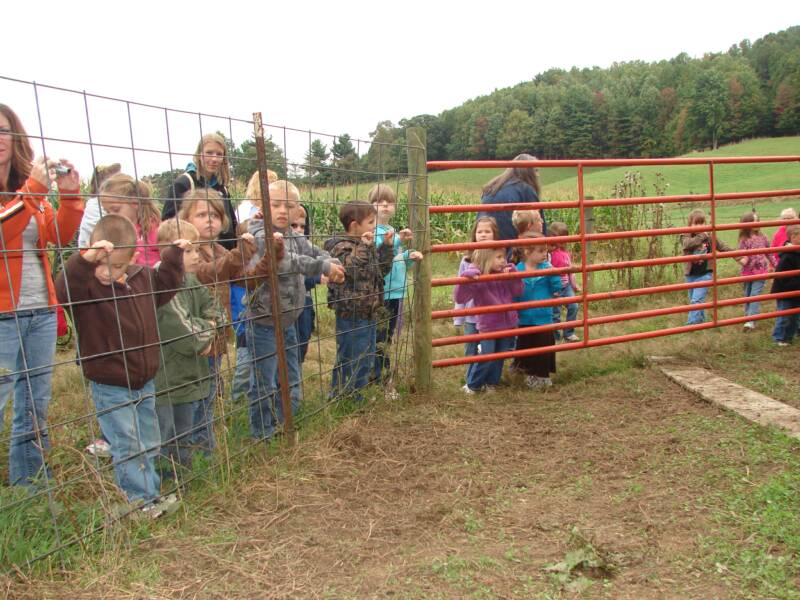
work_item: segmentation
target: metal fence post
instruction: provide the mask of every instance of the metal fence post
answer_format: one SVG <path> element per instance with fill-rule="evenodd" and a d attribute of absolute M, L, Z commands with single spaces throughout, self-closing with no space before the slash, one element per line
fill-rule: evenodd
<path fill-rule="evenodd" d="M 408 187 L 408 194 L 410 225 L 414 234 L 414 247 L 425 256 L 416 266 L 412 309 L 414 337 L 413 341 L 415 370 L 415 392 L 426 393 L 431 390 L 432 380 L 432 370 L 431 359 L 432 355 L 431 278 L 431 252 L 430 227 L 428 203 L 426 152 L 426 131 L 422 128 L 414 127 L 406 129 L 409 180 Z"/>

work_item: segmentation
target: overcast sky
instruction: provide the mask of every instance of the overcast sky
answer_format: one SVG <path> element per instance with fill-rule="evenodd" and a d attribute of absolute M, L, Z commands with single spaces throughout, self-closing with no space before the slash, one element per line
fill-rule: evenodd
<path fill-rule="evenodd" d="M 2 9 L 5 56 L 0 75 L 174 109 L 249 119 L 254 111 L 262 111 L 266 123 L 367 139 L 376 122 L 438 112 L 499 88 L 514 85 L 552 67 L 607 67 L 614 62 L 669 59 L 684 51 L 694 58 L 800 24 L 800 2 L 764 0 L 758 2 L 682 1 L 658 3 L 628 2 L 445 2 L 441 1 L 369 2 L 190 2 L 70 3 L 42 0 L 32 3 L 9 0 Z M 38 134 L 40 113 L 44 137 L 83 141 L 109 145 L 131 146 L 131 125 L 135 146 L 159 151 L 136 153 L 136 169 L 140 175 L 170 167 L 168 149 L 174 166 L 183 166 L 187 159 L 175 153 L 192 153 L 200 131 L 222 129 L 240 143 L 253 131 L 249 125 L 157 110 L 130 107 L 123 103 L 88 99 L 89 127 L 83 96 L 38 88 L 40 110 L 38 115 L 32 86 L 0 79 L 0 100 L 18 110 L 30 134 Z M 97 164 L 121 161 L 129 172 L 133 170 L 132 152 L 95 146 L 93 159 L 86 146 L 47 141 L 46 152 L 66 154 L 77 159 L 80 172 L 89 174 L 92 159 Z M 287 132 L 288 157 L 303 157 L 310 135 Z M 268 130 L 282 146 L 284 130 Z"/>

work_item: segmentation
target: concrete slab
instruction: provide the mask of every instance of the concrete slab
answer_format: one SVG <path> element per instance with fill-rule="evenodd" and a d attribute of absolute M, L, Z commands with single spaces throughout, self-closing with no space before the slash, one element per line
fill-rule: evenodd
<path fill-rule="evenodd" d="M 711 403 L 732 411 L 753 422 L 767 426 L 774 426 L 784 430 L 791 438 L 800 439 L 800 411 L 781 402 L 720 377 L 705 369 L 696 367 L 668 364 L 657 361 L 659 369 L 669 378 L 688 390 L 697 394 Z"/>

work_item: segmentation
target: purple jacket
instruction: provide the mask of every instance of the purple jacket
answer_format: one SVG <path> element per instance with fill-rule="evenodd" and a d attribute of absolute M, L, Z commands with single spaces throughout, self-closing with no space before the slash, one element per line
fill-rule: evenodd
<path fill-rule="evenodd" d="M 512 303 L 514 297 L 522 295 L 525 286 L 520 278 L 512 280 L 492 281 L 456 285 L 454 291 L 454 300 L 459 303 L 466 303 L 472 300 L 475 307 L 481 307 Z M 515 309 L 510 311 L 481 314 L 477 316 L 477 328 L 480 333 L 515 328 L 518 322 L 518 313 Z M 463 276 L 472 277 L 482 273 L 473 266 L 464 271 Z"/>

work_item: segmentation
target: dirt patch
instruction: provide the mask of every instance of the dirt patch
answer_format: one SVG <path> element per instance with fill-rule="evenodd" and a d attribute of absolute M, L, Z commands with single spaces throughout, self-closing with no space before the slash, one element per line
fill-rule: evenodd
<path fill-rule="evenodd" d="M 301 444 L 292 456 L 278 463 L 265 461 L 227 496 L 189 517 L 181 531 L 164 532 L 133 552 L 131 563 L 150 564 L 149 577 L 111 569 L 91 577 L 90 587 L 78 576 L 56 583 L 10 584 L 13 597 L 223 598 L 524 597 L 583 593 L 586 597 L 641 598 L 729 597 L 736 594 L 723 574 L 717 573 L 702 558 L 701 536 L 713 534 L 715 527 L 706 504 L 711 466 L 697 464 L 697 457 L 712 453 L 719 468 L 743 468 L 744 457 L 726 440 L 740 423 L 648 369 L 631 369 L 555 388 L 544 395 L 512 390 L 466 398 L 451 390 L 349 418 L 324 437 Z M 566 562 L 566 576 L 554 567 Z"/>

